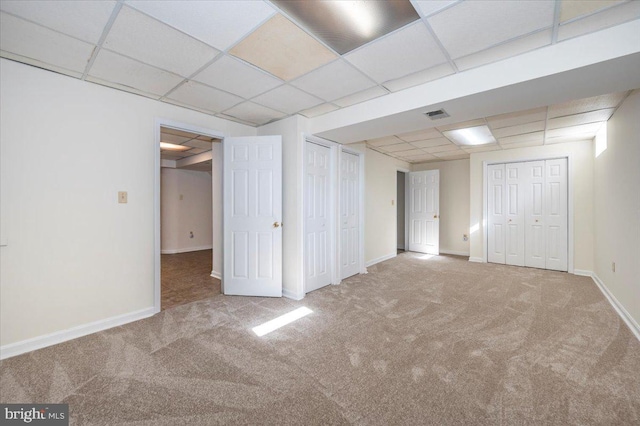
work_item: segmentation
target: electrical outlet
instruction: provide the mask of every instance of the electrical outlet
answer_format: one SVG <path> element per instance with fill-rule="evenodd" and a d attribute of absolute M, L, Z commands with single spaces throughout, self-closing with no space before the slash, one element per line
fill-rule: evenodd
<path fill-rule="evenodd" d="M 191 239 L 194 238 L 194 235 L 192 231 L 190 231 L 190 237 Z"/>
<path fill-rule="evenodd" d="M 119 191 L 118 194 L 118 202 L 121 203 L 127 203 L 128 201 L 128 195 L 126 191 Z"/>
<path fill-rule="evenodd" d="M 617 263 L 613 262 L 611 264 L 612 273 L 613 271 L 615 274 L 616 270 L 616 264 Z"/>
<path fill-rule="evenodd" d="M 467 234 L 463 234 L 463 241 L 466 241 L 464 242 L 468 241 L 468 236 Z"/>

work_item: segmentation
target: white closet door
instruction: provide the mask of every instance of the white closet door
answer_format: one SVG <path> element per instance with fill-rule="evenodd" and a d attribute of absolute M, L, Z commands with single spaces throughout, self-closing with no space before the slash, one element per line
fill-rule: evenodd
<path fill-rule="evenodd" d="M 505 165 L 506 186 L 505 184 L 505 216 L 506 220 L 505 235 L 505 263 L 509 265 L 525 266 L 525 217 L 523 185 L 521 179 L 523 174 L 524 166 L 522 163 L 510 163 Z"/>
<path fill-rule="evenodd" d="M 568 271 L 568 209 L 567 158 L 563 159 L 547 160 L 545 164 L 546 171 L 545 176 L 545 189 L 544 198 L 545 214 L 544 219 L 545 223 L 546 257 L 545 268 L 554 270 Z"/>
<path fill-rule="evenodd" d="M 341 156 L 341 167 L 340 178 L 341 182 L 340 191 L 341 198 L 340 203 L 340 218 L 341 274 L 341 278 L 343 279 L 359 273 L 360 234 L 359 213 L 359 156 L 342 151 Z"/>
<path fill-rule="evenodd" d="M 305 152 L 306 159 L 305 192 L 305 291 L 309 292 L 331 284 L 330 251 L 330 222 L 329 218 L 330 210 L 329 206 L 330 162 L 330 149 L 311 142 L 307 142 Z"/>
<path fill-rule="evenodd" d="M 504 264 L 506 260 L 505 253 L 505 204 L 504 200 L 505 188 L 505 164 L 488 165 L 488 262 Z"/>
<path fill-rule="evenodd" d="M 546 251 L 545 238 L 545 228 L 544 183 L 545 161 L 524 162 L 524 181 L 525 199 L 525 266 L 540 268 L 545 268 Z"/>
<path fill-rule="evenodd" d="M 431 171 L 413 172 L 409 172 L 409 204 L 410 208 L 409 217 L 410 224 L 409 241 L 409 250 L 412 251 L 430 254 L 439 254 L 439 170 L 429 170 Z"/>

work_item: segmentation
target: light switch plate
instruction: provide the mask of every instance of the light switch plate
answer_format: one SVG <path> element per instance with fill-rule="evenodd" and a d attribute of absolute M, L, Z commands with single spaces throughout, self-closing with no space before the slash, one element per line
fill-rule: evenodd
<path fill-rule="evenodd" d="M 118 194 L 118 202 L 121 203 L 127 203 L 128 201 L 128 195 L 126 191 L 119 191 Z"/>

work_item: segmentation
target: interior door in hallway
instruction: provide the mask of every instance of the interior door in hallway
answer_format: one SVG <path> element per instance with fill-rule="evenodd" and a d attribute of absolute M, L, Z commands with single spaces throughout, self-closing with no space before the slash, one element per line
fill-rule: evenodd
<path fill-rule="evenodd" d="M 412 251 L 431 254 L 439 254 L 439 170 L 428 170 L 430 171 L 412 172 L 409 173 L 409 224 L 410 228 L 409 233 L 409 250 Z"/>
<path fill-rule="evenodd" d="M 282 159 L 281 136 L 253 137 L 225 138 L 223 143 L 224 245 L 223 293 L 229 295 L 268 296 L 282 297 Z"/>
<path fill-rule="evenodd" d="M 340 246 L 341 278 L 343 279 L 359 273 L 360 245 L 360 214 L 359 210 L 360 188 L 360 166 L 359 168 L 360 156 L 343 151 L 341 154 L 340 177 Z"/>
<path fill-rule="evenodd" d="M 306 161 L 305 168 L 305 203 L 305 292 L 309 292 L 331 284 L 330 243 L 331 237 L 330 204 L 330 148 L 306 141 L 305 154 Z"/>

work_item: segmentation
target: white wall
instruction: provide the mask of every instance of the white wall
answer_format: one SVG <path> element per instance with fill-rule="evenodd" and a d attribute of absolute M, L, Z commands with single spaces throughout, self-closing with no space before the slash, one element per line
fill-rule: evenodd
<path fill-rule="evenodd" d="M 469 256 L 469 241 L 463 241 L 463 234 L 469 234 L 470 194 L 470 160 L 460 160 L 444 161 L 412 165 L 411 171 L 440 170 L 440 252 Z"/>
<path fill-rule="evenodd" d="M 405 181 L 406 173 L 398 171 L 396 175 L 397 185 L 396 195 L 397 199 L 396 201 L 397 217 L 397 249 L 406 249 L 405 244 Z"/>
<path fill-rule="evenodd" d="M 576 270 L 587 271 L 593 271 L 593 250 L 594 244 L 593 221 L 593 173 L 594 163 L 592 141 L 583 141 L 524 148 L 472 154 L 470 160 L 470 222 L 471 228 L 470 255 L 472 259 L 482 259 L 484 242 L 483 233 L 483 162 L 504 162 L 530 160 L 541 158 L 571 156 L 569 166 L 569 174 L 573 181 L 574 259 L 574 266 Z"/>
<path fill-rule="evenodd" d="M 5 345 L 100 320 L 153 307 L 154 301 L 154 230 L 155 118 L 160 117 L 236 136 L 256 134 L 253 128 L 164 103 L 64 76 L 0 58 L 0 181 L 3 207 L 0 220 L 8 245 L 0 249 L 0 344 Z M 128 191 L 128 204 L 117 204 L 117 191 Z"/>
<path fill-rule="evenodd" d="M 594 272 L 606 287 L 624 307 L 637 323 L 640 323 L 640 91 L 635 91 L 620 107 L 607 124 L 607 148 L 595 158 L 595 177 L 594 182 L 595 204 L 595 253 Z M 612 271 L 611 262 L 616 262 L 616 272 Z"/>
<path fill-rule="evenodd" d="M 208 172 L 168 168 L 161 168 L 161 249 L 163 254 L 179 253 L 212 248 L 212 175 Z"/>
<path fill-rule="evenodd" d="M 409 169 L 409 163 L 396 159 L 367 148 L 365 156 L 365 264 L 370 264 L 397 255 L 397 239 L 396 235 L 397 227 L 396 193 L 397 189 L 396 180 L 398 169 Z"/>

